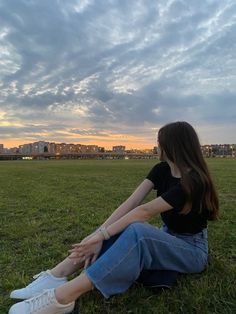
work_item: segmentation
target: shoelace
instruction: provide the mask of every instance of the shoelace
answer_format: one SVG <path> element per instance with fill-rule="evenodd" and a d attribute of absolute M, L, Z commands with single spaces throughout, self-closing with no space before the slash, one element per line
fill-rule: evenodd
<path fill-rule="evenodd" d="M 41 271 L 41 272 L 33 276 L 34 279 L 36 279 L 41 276 L 44 275 L 48 274 L 47 273 L 46 271 Z"/>
<path fill-rule="evenodd" d="M 55 299 L 54 291 L 51 289 L 49 290 L 45 290 L 44 292 L 39 295 L 25 301 L 25 302 L 29 304 L 29 314 L 34 314 L 38 313 L 38 311 L 46 306 L 47 306 L 54 303 Z"/>

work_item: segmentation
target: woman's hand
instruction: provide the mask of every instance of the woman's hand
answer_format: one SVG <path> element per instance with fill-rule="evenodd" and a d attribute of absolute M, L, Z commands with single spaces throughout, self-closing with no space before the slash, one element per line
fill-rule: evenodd
<path fill-rule="evenodd" d="M 86 268 L 96 260 L 101 250 L 103 241 L 104 240 L 103 235 L 99 232 L 90 235 L 81 241 L 80 243 L 72 245 L 73 249 L 69 250 L 70 253 L 69 258 L 82 260 L 86 263 L 84 263 L 84 268 Z"/>

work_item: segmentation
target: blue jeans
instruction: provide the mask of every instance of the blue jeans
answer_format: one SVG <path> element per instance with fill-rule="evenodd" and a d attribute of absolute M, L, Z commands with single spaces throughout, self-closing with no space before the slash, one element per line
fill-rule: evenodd
<path fill-rule="evenodd" d="M 97 260 L 84 271 L 97 289 L 103 294 L 106 299 L 112 295 L 124 292 L 135 282 L 143 269 L 173 270 L 182 273 L 198 273 L 204 270 L 207 264 L 208 258 L 208 251 L 207 228 L 196 234 L 178 234 L 169 230 L 165 225 L 160 229 L 147 223 L 141 223 L 137 222 L 131 224 L 121 233 L 104 242 L 101 252 Z"/>

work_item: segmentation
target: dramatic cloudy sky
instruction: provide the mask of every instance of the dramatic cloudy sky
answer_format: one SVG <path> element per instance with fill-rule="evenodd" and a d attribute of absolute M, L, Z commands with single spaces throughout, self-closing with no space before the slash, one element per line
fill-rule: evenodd
<path fill-rule="evenodd" d="M 215 143 L 236 143 L 236 0 L 0 0 L 0 142 L 8 147 L 38 140 L 102 145 L 108 148 L 117 143 L 129 147 L 151 147 L 155 145 L 157 131 L 160 126 L 170 121 L 183 120 L 189 121 L 198 130 L 202 144 Z"/>

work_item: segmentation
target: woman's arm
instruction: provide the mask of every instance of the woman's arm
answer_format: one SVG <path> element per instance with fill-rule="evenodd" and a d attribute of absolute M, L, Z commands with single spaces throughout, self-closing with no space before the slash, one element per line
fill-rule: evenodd
<path fill-rule="evenodd" d="M 135 208 L 115 222 L 107 227 L 106 228 L 107 231 L 110 236 L 112 236 L 122 231 L 130 224 L 134 222 L 145 222 L 149 220 L 155 215 L 165 211 L 169 210 L 173 207 L 165 201 L 162 197 L 159 197 L 147 203 L 141 205 Z"/>
<path fill-rule="evenodd" d="M 84 243 L 88 241 L 97 235 L 101 235 L 102 234 L 98 231 L 102 227 L 106 227 L 106 228 L 110 225 L 114 224 L 117 220 L 118 221 L 128 213 L 141 204 L 142 201 L 153 188 L 154 186 L 153 182 L 148 179 L 144 179 L 143 181 L 136 189 L 129 198 L 116 209 L 107 220 L 103 223 L 101 227 L 96 230 L 81 241 L 81 243 L 83 242 Z M 91 258 L 93 262 L 94 261 L 95 261 L 100 251 L 102 246 L 102 242 L 94 245 L 97 246 L 94 248 L 93 257 L 88 258 L 85 262 L 85 266 L 89 264 Z M 73 249 L 69 251 L 71 253 L 70 258 L 78 258 L 78 255 L 76 253 L 76 248 L 78 244 L 75 244 Z"/>
<path fill-rule="evenodd" d="M 125 215 L 130 211 L 140 205 L 143 200 L 149 193 L 152 189 L 153 189 L 154 185 L 149 179 L 144 179 L 144 180 L 136 189 L 129 198 L 116 209 L 111 215 L 101 226 L 102 227 L 107 227 L 115 222 Z"/>
<path fill-rule="evenodd" d="M 159 197 L 145 204 L 139 206 L 135 208 L 110 225 L 106 229 L 106 234 L 108 231 L 108 235 L 112 236 L 119 233 L 125 229 L 129 225 L 134 222 L 144 222 L 148 220 L 152 217 L 157 214 L 171 209 L 173 207 L 165 201 L 162 197 Z M 92 259 L 92 262 L 97 258 L 98 254 L 97 250 L 98 244 L 103 242 L 104 238 L 104 232 L 98 232 L 90 238 L 82 241 L 78 244 L 73 245 L 73 249 L 69 251 L 71 252 L 70 258 L 82 258 L 84 257 L 89 260 Z M 95 258 L 92 257 L 95 256 Z"/>

